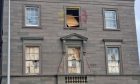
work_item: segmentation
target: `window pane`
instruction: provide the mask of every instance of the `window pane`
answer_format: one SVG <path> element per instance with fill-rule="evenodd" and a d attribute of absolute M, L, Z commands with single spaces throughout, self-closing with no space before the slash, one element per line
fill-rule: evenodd
<path fill-rule="evenodd" d="M 25 51 L 26 54 L 29 54 L 30 52 L 30 48 L 26 48 Z"/>
<path fill-rule="evenodd" d="M 80 69 L 81 70 L 80 68 L 80 64 L 81 64 L 78 60 L 77 62 L 75 61 L 68 61 L 68 72 L 71 73 L 80 73 Z"/>
<path fill-rule="evenodd" d="M 105 25 L 106 29 L 117 29 L 117 22 L 116 15 L 116 11 L 105 11 L 105 19 L 104 17 L 105 21 Z"/>
<path fill-rule="evenodd" d="M 108 72 L 111 73 L 117 74 L 120 73 L 120 65 L 119 60 L 120 62 L 119 55 L 119 48 L 107 48 L 107 52 L 108 66 Z"/>
<path fill-rule="evenodd" d="M 80 48 L 68 48 L 68 59 L 70 60 L 77 59 L 75 60 L 80 60 Z"/>
<path fill-rule="evenodd" d="M 31 47 L 30 49 L 30 53 L 37 54 L 39 53 L 39 48 L 37 47 Z"/>
<path fill-rule="evenodd" d="M 26 60 L 39 60 L 39 47 L 26 47 L 25 52 L 26 58 L 25 56 Z"/>
<path fill-rule="evenodd" d="M 25 25 L 28 26 L 38 26 L 39 24 L 39 11 L 38 7 L 34 7 L 36 6 L 32 7 L 26 7 L 25 14 Z"/>
<path fill-rule="evenodd" d="M 106 23 L 105 21 L 106 25 L 106 28 L 109 29 L 116 29 L 117 27 L 116 20 L 106 19 Z"/>
<path fill-rule="evenodd" d="M 116 11 L 105 11 L 105 18 L 116 19 Z"/>
<path fill-rule="evenodd" d="M 110 74 L 116 74 L 120 73 L 119 67 L 111 66 L 107 68 L 109 69 L 108 70 Z"/>
<path fill-rule="evenodd" d="M 80 27 L 79 26 L 79 8 L 66 8 L 66 24 L 68 28 Z"/>
<path fill-rule="evenodd" d="M 107 48 L 108 61 L 109 60 L 119 60 L 119 48 Z"/>
<path fill-rule="evenodd" d="M 30 59 L 31 60 L 39 60 L 39 54 L 31 54 L 29 55 Z"/>
<path fill-rule="evenodd" d="M 30 74 L 39 73 L 39 62 L 37 61 L 26 61 L 26 73 L 32 73 Z"/>
<path fill-rule="evenodd" d="M 80 55 L 80 48 L 68 48 L 68 73 L 80 73 L 81 72 L 81 68 Z"/>

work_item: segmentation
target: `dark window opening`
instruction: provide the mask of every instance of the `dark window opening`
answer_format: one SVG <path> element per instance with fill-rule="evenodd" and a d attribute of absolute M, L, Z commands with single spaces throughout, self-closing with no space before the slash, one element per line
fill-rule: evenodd
<path fill-rule="evenodd" d="M 80 21 L 79 14 L 79 8 L 67 8 L 66 11 L 66 24 L 68 28 L 73 28 L 80 27 L 79 21 L 80 23 L 79 19 Z"/>

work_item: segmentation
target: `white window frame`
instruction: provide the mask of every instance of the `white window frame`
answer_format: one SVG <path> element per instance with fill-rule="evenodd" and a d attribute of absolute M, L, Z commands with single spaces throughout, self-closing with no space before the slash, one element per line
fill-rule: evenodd
<path fill-rule="evenodd" d="M 120 25 L 118 24 L 118 13 L 117 13 L 117 9 L 103 9 L 103 16 L 104 16 L 104 28 L 105 30 L 120 30 L 118 25 Z M 107 18 L 106 15 L 105 15 L 107 11 L 112 11 L 115 12 L 115 18 Z M 113 27 L 107 26 L 107 20 L 114 21 L 112 22 L 113 24 L 117 25 Z M 114 23 L 113 22 L 114 22 Z"/>
<path fill-rule="evenodd" d="M 40 25 L 40 7 L 36 5 L 25 5 L 24 10 L 25 10 L 24 14 L 25 12 L 25 18 L 24 16 L 25 22 L 24 21 L 25 25 L 25 26 L 30 27 L 39 27 Z M 37 15 L 39 16 L 34 16 L 34 18 L 37 18 L 37 24 L 34 24 L 28 23 L 27 16 L 28 18 L 27 11 L 28 11 L 27 8 L 37 8 L 37 12 L 38 14 Z M 34 13 L 34 15 L 35 15 L 35 14 Z M 32 15 L 32 17 L 33 17 L 33 16 Z"/>
<path fill-rule="evenodd" d="M 120 75 L 122 73 L 121 60 L 121 46 L 118 46 L 106 45 L 106 64 L 107 68 L 106 66 L 107 70 L 107 74 L 112 75 Z M 119 57 L 118 55 L 119 60 L 118 58 L 119 66 L 118 64 L 119 72 L 120 73 L 110 73 L 108 68 L 109 68 L 108 64 L 109 60 L 108 61 L 108 56 L 107 49 L 110 48 L 118 48 L 118 53 Z"/>

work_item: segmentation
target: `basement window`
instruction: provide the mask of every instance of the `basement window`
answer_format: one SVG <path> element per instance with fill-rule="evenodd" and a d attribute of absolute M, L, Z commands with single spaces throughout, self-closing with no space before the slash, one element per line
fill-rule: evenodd
<path fill-rule="evenodd" d="M 79 12 L 80 8 L 78 7 L 68 7 L 66 8 L 66 12 L 65 19 L 66 17 L 65 24 L 67 28 L 69 28 L 74 29 L 80 27 L 80 13 Z"/>

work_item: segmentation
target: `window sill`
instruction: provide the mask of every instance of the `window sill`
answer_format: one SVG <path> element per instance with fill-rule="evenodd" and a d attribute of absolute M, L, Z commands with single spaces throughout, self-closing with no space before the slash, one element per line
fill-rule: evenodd
<path fill-rule="evenodd" d="M 30 74 L 26 73 L 23 75 L 28 76 L 32 76 L 41 75 L 38 73 L 34 74 L 28 73 Z"/>
<path fill-rule="evenodd" d="M 21 28 L 30 29 L 43 29 L 39 26 L 24 26 Z"/>
<path fill-rule="evenodd" d="M 119 29 L 102 29 L 105 31 L 122 31 Z"/>
<path fill-rule="evenodd" d="M 86 30 L 86 28 L 78 27 L 72 28 L 64 27 L 65 30 Z"/>
<path fill-rule="evenodd" d="M 108 76 L 115 75 L 121 75 L 121 73 L 107 73 Z"/>

